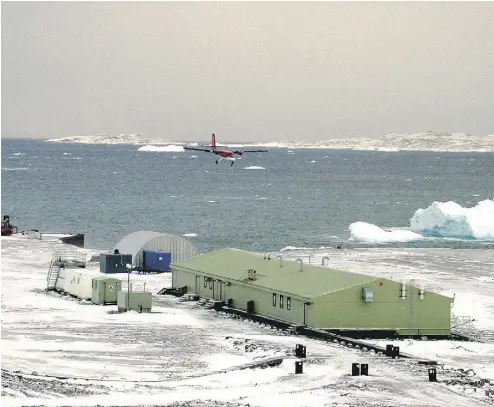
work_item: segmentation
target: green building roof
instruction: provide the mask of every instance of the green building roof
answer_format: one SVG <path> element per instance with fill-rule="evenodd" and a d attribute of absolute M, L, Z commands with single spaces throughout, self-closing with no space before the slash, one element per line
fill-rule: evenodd
<path fill-rule="evenodd" d="M 236 249 L 223 249 L 200 255 L 189 259 L 172 263 L 171 268 L 195 271 L 209 275 L 232 280 L 243 281 L 252 285 L 279 292 L 283 292 L 306 298 L 313 298 L 354 286 L 377 280 L 376 277 L 337 270 L 306 263 L 301 266 L 298 262 L 283 260 L 280 268 L 280 258 L 272 257 L 270 261 L 258 254 Z M 257 271 L 255 280 L 248 279 L 248 268 Z"/>
<path fill-rule="evenodd" d="M 127 278 L 127 274 L 125 273 L 122 278 L 115 277 L 111 275 L 106 274 L 106 275 L 101 276 L 93 277 L 93 280 L 99 280 L 97 281 L 104 280 L 114 280 L 121 281 L 125 276 L 125 280 Z"/>

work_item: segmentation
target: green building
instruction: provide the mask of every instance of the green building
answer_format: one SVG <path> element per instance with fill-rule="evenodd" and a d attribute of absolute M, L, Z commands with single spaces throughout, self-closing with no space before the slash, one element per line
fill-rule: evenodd
<path fill-rule="evenodd" d="M 107 276 L 100 276 L 92 279 L 92 295 L 91 299 L 92 303 L 99 305 L 113 304 L 117 304 L 117 299 L 118 293 L 121 289 L 121 280 L 119 279 Z"/>
<path fill-rule="evenodd" d="M 299 325 L 304 325 L 315 328 L 339 330 L 389 330 L 401 335 L 419 334 L 426 335 L 450 335 L 450 320 L 452 299 L 414 286 L 382 278 L 342 271 L 297 261 L 283 261 L 282 256 L 270 257 L 235 249 L 223 249 L 171 264 L 173 287 L 187 286 L 187 290 L 205 298 L 223 301 L 232 307 Z"/>
<path fill-rule="evenodd" d="M 117 305 L 119 311 L 132 311 L 145 312 L 150 313 L 152 306 L 152 292 L 146 292 L 128 291 L 124 290 L 118 292 Z"/>

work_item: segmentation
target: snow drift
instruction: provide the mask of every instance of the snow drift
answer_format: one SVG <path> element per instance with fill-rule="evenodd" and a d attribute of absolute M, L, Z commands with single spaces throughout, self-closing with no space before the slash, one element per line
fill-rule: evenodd
<path fill-rule="evenodd" d="M 137 150 L 137 151 L 148 152 L 183 152 L 185 151 L 183 147 L 182 146 L 174 145 L 160 146 L 146 145 L 141 147 L 140 146 Z"/>
<path fill-rule="evenodd" d="M 411 230 L 435 236 L 447 237 L 468 238 L 489 240 L 494 239 L 494 200 L 485 200 L 480 202 L 475 207 L 465 208 L 453 201 L 443 202 L 433 202 L 427 209 L 418 209 L 410 220 Z"/>
<path fill-rule="evenodd" d="M 405 242 L 415 241 L 423 239 L 422 235 L 406 230 L 399 230 L 387 231 L 373 224 L 359 221 L 351 224 L 349 228 L 351 236 L 349 240 L 359 241 L 369 243 L 382 243 Z"/>

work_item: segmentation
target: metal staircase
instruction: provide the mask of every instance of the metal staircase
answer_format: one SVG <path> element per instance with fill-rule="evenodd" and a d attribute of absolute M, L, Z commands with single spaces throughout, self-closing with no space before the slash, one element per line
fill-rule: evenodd
<path fill-rule="evenodd" d="M 52 257 L 47 275 L 47 286 L 45 291 L 51 291 L 56 289 L 56 285 L 60 274 L 60 270 L 66 267 L 76 267 L 85 268 L 87 262 L 85 253 L 75 252 L 65 252 L 63 253 L 54 253 Z"/>
<path fill-rule="evenodd" d="M 473 323 L 475 319 L 469 316 L 460 316 L 452 315 L 451 322 L 452 323 L 451 330 L 452 334 L 468 339 L 472 341 L 486 343 L 494 343 L 494 331 L 488 330 L 481 330 L 475 327 Z"/>

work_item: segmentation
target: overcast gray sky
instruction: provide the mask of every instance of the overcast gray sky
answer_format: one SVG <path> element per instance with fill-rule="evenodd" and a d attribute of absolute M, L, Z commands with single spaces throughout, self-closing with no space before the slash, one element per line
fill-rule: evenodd
<path fill-rule="evenodd" d="M 390 132 L 466 132 L 476 135 L 494 134 L 494 2 L 382 2 L 125 2 L 2 2 L 1 18 L 2 44 L 2 137 L 27 137 L 48 138 L 110 133 L 141 133 L 145 136 L 177 140 L 207 139 L 213 131 L 223 140 L 319 140 L 350 137 L 378 137 Z"/>

